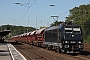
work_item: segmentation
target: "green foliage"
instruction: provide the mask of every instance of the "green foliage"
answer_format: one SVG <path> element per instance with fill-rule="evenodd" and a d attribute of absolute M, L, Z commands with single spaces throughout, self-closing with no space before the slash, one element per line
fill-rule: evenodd
<path fill-rule="evenodd" d="M 90 5 L 89 4 L 87 5 L 81 5 L 78 7 L 76 7 L 70 10 L 70 14 L 67 18 L 66 16 L 66 21 L 68 21 L 73 20 L 75 24 L 83 25 L 84 22 L 87 21 L 90 17 L 89 18 L 90 14 Z"/>
<path fill-rule="evenodd" d="M 90 34 L 85 41 L 85 42 L 89 42 L 90 44 Z"/>
<path fill-rule="evenodd" d="M 90 4 L 86 4 L 88 5 L 81 5 L 78 7 L 76 7 L 70 10 L 70 13 L 68 17 L 66 17 L 66 22 L 73 20 L 74 22 L 74 24 L 80 25 L 82 28 L 84 40 L 85 40 L 89 41 L 90 40 L 89 36 L 90 38 L 90 31 L 89 33 L 90 29 Z M 89 40 L 87 40 L 87 39 L 88 39 Z"/>
<path fill-rule="evenodd" d="M 47 27 L 45 26 L 40 26 L 40 29 L 45 28 Z"/>
<path fill-rule="evenodd" d="M 8 25 L 2 25 L 4 26 L 0 26 L 0 30 L 11 30 L 11 33 L 5 37 L 7 38 L 7 39 L 11 37 L 12 36 L 18 35 L 28 32 L 35 30 L 37 30 L 35 28 L 31 27 L 18 26 Z"/>

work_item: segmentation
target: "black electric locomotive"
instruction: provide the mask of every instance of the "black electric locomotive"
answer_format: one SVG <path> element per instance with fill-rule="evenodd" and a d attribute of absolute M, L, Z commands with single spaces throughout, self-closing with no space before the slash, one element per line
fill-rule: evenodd
<path fill-rule="evenodd" d="M 77 25 L 70 25 L 60 24 L 62 25 L 50 27 L 46 29 L 45 28 L 44 37 L 44 43 L 45 47 L 49 49 L 53 49 L 57 51 L 65 53 L 68 52 L 79 52 L 83 50 L 83 40 L 81 27 Z"/>

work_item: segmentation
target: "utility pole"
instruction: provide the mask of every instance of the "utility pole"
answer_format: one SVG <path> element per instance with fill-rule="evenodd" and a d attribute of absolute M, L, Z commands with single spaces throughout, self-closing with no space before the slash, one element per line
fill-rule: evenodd
<path fill-rule="evenodd" d="M 37 28 L 37 16 L 36 18 L 36 30 Z"/>
<path fill-rule="evenodd" d="M 28 34 L 28 30 L 27 28 L 27 32 Z"/>

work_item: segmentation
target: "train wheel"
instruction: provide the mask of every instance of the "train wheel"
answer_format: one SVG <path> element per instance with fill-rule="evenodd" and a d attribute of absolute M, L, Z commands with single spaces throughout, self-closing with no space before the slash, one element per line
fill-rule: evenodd
<path fill-rule="evenodd" d="M 48 45 L 45 45 L 45 48 L 48 49 Z"/>
<path fill-rule="evenodd" d="M 61 49 L 62 54 L 63 53 L 66 53 L 67 51 L 65 49 Z"/>
<path fill-rule="evenodd" d="M 46 48 L 48 50 L 52 49 L 50 47 L 50 46 L 47 45 Z"/>
<path fill-rule="evenodd" d="M 58 48 L 57 51 L 59 53 L 61 53 L 61 49 Z"/>
<path fill-rule="evenodd" d="M 48 45 L 48 50 L 50 50 L 51 49 Z"/>

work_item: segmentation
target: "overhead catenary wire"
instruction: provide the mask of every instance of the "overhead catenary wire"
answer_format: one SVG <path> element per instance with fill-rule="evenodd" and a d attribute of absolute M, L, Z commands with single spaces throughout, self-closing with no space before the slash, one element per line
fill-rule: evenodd
<path fill-rule="evenodd" d="M 28 11 L 33 5 L 36 1 L 37 0 L 34 0 L 34 1 L 30 6 L 26 6 L 29 8 L 27 10 L 24 14 L 20 20 L 18 24 L 21 22 Z M 30 3 L 30 2 L 29 1 L 29 3 Z"/>
<path fill-rule="evenodd" d="M 34 2 L 29 6 L 28 5 L 30 4 L 31 0 L 29 0 L 29 4 L 28 2 L 27 5 L 23 6 L 28 8 L 24 14 L 21 19 L 20 19 L 18 24 L 22 21 L 24 17 L 27 13 L 28 11 L 32 6 L 35 2 L 36 0 L 33 1 L 33 0 L 32 1 Z M 60 14 L 61 15 L 65 14 L 67 12 Z M 52 6 L 53 5 L 53 8 L 55 5 L 54 6 L 53 4 L 49 6 Z M 50 9 L 49 13 L 51 11 Z M 45 14 L 44 13 L 44 15 L 45 15 Z M 59 16 L 59 18 L 60 18 L 60 17 Z"/>

